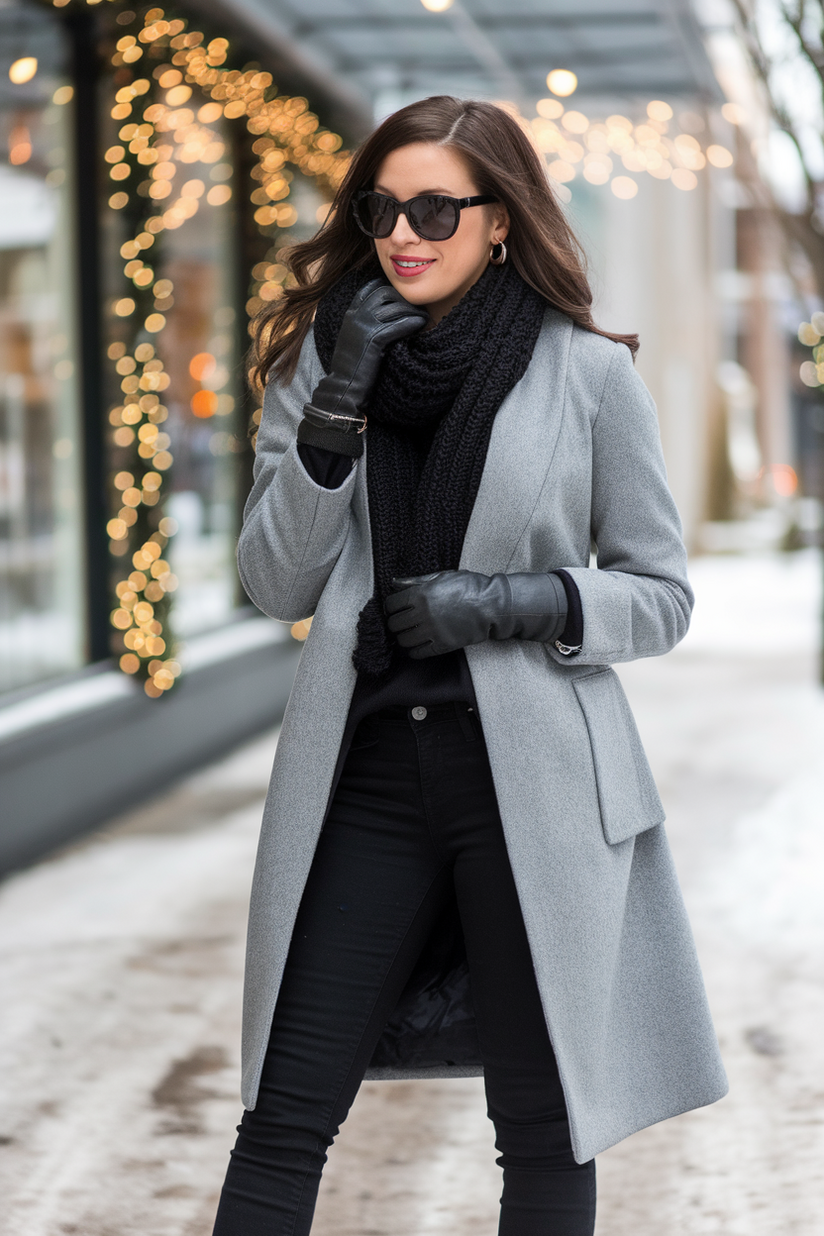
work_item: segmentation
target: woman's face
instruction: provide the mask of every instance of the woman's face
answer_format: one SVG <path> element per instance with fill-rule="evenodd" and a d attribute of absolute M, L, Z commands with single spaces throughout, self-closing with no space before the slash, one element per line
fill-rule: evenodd
<path fill-rule="evenodd" d="M 454 235 L 446 241 L 427 241 L 416 234 L 404 214 L 399 214 L 394 231 L 388 238 L 374 240 L 377 255 L 383 270 L 392 285 L 410 302 L 427 308 L 434 324 L 441 320 L 479 278 L 489 262 L 491 244 L 501 242 L 508 234 L 508 218 L 505 206 L 494 205 L 469 207 L 461 211 L 459 225 Z M 393 151 L 377 169 L 374 190 L 402 203 L 416 196 L 434 193 L 460 198 L 480 193 L 461 157 L 449 148 L 427 143 L 414 143 Z"/>

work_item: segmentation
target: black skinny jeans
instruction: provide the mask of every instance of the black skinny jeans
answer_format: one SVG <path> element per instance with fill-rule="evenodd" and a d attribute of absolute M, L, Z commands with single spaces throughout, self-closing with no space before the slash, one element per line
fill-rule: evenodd
<path fill-rule="evenodd" d="M 458 704 L 429 707 L 425 719 L 415 720 L 410 709 L 390 709 L 358 727 L 315 856 L 293 934 L 255 1110 L 244 1113 L 221 1198 L 213 1236 L 305 1236 L 309 1234 L 325 1155 L 354 1099 L 377 1042 L 430 933 L 449 898 L 455 896 L 465 938 L 485 1076 L 488 1113 L 494 1124 L 503 1177 L 499 1236 L 592 1236 L 595 1208 L 595 1162 L 577 1166 L 572 1156 L 565 1102 L 542 1011 L 518 899 L 508 860 L 486 749 L 476 715 Z"/>

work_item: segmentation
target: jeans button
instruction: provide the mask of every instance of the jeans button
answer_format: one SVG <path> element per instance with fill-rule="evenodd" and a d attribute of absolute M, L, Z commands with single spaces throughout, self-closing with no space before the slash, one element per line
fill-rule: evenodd
<path fill-rule="evenodd" d="M 412 716 L 415 720 L 420 721 L 424 720 L 427 715 L 427 709 L 422 706 L 417 706 L 412 708 Z"/>

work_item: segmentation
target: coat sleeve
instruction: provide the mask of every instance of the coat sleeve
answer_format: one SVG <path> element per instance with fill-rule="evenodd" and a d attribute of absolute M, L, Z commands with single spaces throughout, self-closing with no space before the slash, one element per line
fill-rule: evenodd
<path fill-rule="evenodd" d="M 583 620 L 583 644 L 575 664 L 608 664 L 667 653 L 686 635 L 694 600 L 687 574 L 687 561 L 679 516 L 667 483 L 655 405 L 640 376 L 635 371 L 628 348 L 619 343 L 610 363 L 592 430 L 593 469 L 592 473 L 591 534 L 597 549 L 597 569 L 564 567 L 579 589 Z M 550 649 L 556 661 L 569 661 L 555 650 Z"/>
<path fill-rule="evenodd" d="M 303 408 L 323 374 L 311 331 L 305 341 L 294 380 L 285 387 L 274 379 L 267 383 L 257 443 L 253 486 L 245 507 L 243 526 L 238 545 L 238 568 L 246 593 L 265 614 L 291 623 L 312 615 L 346 539 L 349 528 L 351 502 L 354 491 L 357 461 L 339 488 L 327 489 L 309 476 L 298 454 L 296 435 Z"/>

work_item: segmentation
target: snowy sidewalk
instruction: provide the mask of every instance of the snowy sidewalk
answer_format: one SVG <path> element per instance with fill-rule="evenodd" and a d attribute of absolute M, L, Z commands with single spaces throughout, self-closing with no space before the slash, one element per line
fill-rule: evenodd
<path fill-rule="evenodd" d="M 692 632 L 672 656 L 621 668 L 669 813 L 669 826 L 733 1089 L 723 1103 L 645 1131 L 599 1158 L 600 1236 L 819 1236 L 824 1200 L 824 1068 L 824 694 L 815 686 L 819 565 L 813 554 L 778 557 L 699 559 L 692 568 L 699 602 Z M 240 1105 L 237 1097 L 240 988 L 245 909 L 261 806 L 275 741 L 271 733 L 103 833 L 0 885 L 0 1197 L 0 1236 L 207 1236 Z M 327 1168 L 313 1236 L 494 1236 L 499 1182 L 480 1084 L 473 1080 L 436 1083 L 365 1084 Z"/>

